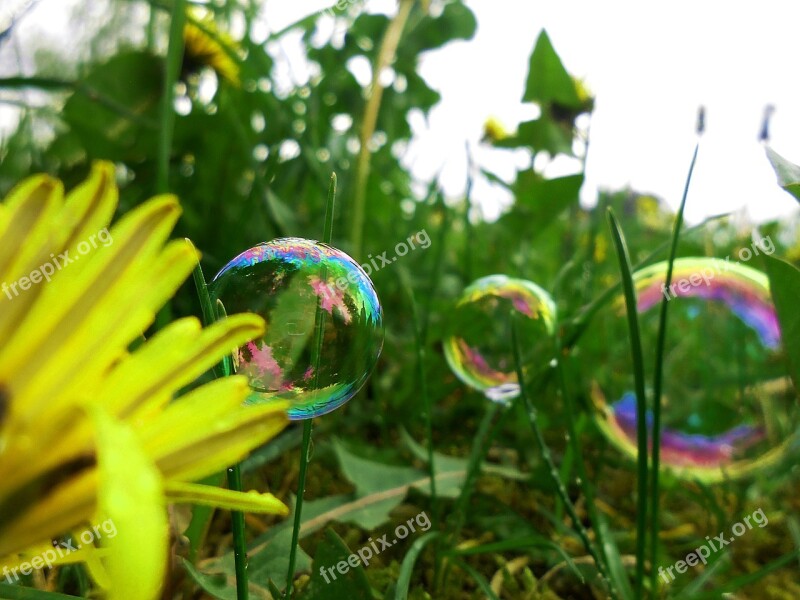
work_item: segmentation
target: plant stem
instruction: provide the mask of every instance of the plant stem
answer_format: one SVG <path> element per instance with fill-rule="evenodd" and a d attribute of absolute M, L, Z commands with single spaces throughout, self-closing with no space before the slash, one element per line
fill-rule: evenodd
<path fill-rule="evenodd" d="M 167 193 L 169 189 L 169 165 L 175 118 L 174 103 L 175 86 L 179 73 L 184 50 L 183 43 L 183 31 L 185 19 L 185 0 L 174 0 L 170 19 L 169 40 L 165 70 L 160 129 L 158 143 L 157 180 L 157 193 Z"/>
<path fill-rule="evenodd" d="M 313 419 L 306 419 L 303 423 L 303 436 L 301 448 L 301 458 L 299 476 L 298 491 L 295 504 L 292 540 L 290 550 L 285 596 L 285 600 L 291 600 L 292 594 L 297 551 L 301 526 L 302 513 L 305 485 L 307 477 L 307 472 L 309 460 L 309 452 L 312 434 L 313 424 Z"/>
<path fill-rule="evenodd" d="M 249 594 L 247 566 L 247 547 L 244 514 L 239 511 L 231 511 L 233 541 L 237 594 L 237 600 L 248 600 Z M 224 318 L 224 312 L 218 315 L 211 301 L 206 282 L 200 263 L 198 262 L 193 272 L 193 277 L 200 303 L 204 322 L 207 327 L 212 324 L 220 318 Z M 227 468 L 227 477 L 229 490 L 243 492 L 240 466 L 238 464 Z M 223 378 L 232 375 L 231 360 L 226 357 L 222 362 Z M 187 238 L 187 243 L 192 244 Z"/>
<path fill-rule="evenodd" d="M 359 154 L 356 167 L 356 176 L 350 240 L 351 241 L 353 257 L 358 260 L 362 252 L 363 232 L 366 208 L 366 198 L 370 167 L 371 155 L 369 148 L 369 143 L 375 131 L 384 88 L 380 82 L 380 76 L 383 70 L 393 62 L 406 24 L 415 0 L 400 0 L 398 11 L 386 30 L 376 62 L 373 66 L 373 75 L 361 129 Z"/>
<path fill-rule="evenodd" d="M 313 425 L 313 418 L 306 418 L 303 423 L 303 434 L 299 474 L 298 491 L 295 504 L 293 530 L 290 551 L 285 596 L 285 600 L 290 600 L 292 595 L 295 565 L 302 519 L 302 512 L 308 467 Z M 313 393 L 318 393 L 320 364 L 323 344 L 326 313 L 318 302 L 315 317 L 315 343 Z M 337 180 L 336 174 L 332 172 L 331 176 L 323 230 L 323 243 L 331 244 Z M 327 282 L 327 269 L 323 266 L 322 273 L 322 281 Z"/>
<path fill-rule="evenodd" d="M 466 145 L 467 165 L 467 180 L 465 194 L 465 202 L 464 225 L 465 236 L 464 259 L 464 276 L 467 281 L 472 281 L 472 249 L 474 242 L 474 228 L 471 221 L 472 195 L 472 191 L 474 182 L 474 161 L 468 144 Z"/>
<path fill-rule="evenodd" d="M 244 515 L 241 511 L 231 511 L 232 528 L 234 547 L 234 555 L 237 593 L 237 600 L 248 600 L 249 596 L 248 579 L 248 562 L 245 523 Z M 237 464 L 227 469 L 227 474 L 228 486 L 230 490 L 241 492 L 243 489 L 240 466 Z"/>
<path fill-rule="evenodd" d="M 650 535 L 651 583 L 651 589 L 654 595 L 658 584 L 656 567 L 659 536 L 659 510 L 660 488 L 659 474 L 660 464 L 661 403 L 663 379 L 663 363 L 666 339 L 668 306 L 668 299 L 666 296 L 661 300 L 656 348 L 656 355 L 653 380 L 653 423 L 651 469 L 651 505 L 650 509 L 651 527 Z M 678 242 L 683 220 L 688 192 L 698 154 L 699 144 L 695 147 L 684 188 L 681 203 L 676 216 L 667 266 L 667 271 L 664 284 L 666 289 L 670 288 L 672 281 L 674 263 L 677 253 Z"/>

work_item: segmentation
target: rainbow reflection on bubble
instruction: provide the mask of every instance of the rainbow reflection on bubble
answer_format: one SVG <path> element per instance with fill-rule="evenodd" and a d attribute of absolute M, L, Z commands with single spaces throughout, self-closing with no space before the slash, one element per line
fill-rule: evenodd
<path fill-rule="evenodd" d="M 322 243 L 298 238 L 281 238 L 249 249 L 231 260 L 215 277 L 209 286 L 212 301 L 221 303 L 227 314 L 250 312 L 261 315 L 267 321 L 264 337 L 253 341 L 238 349 L 233 358 L 235 372 L 248 376 L 253 393 L 247 403 L 256 404 L 272 400 L 289 400 L 292 404 L 287 414 L 294 420 L 316 417 L 332 411 L 352 398 L 364 384 L 375 365 L 382 349 L 384 332 L 381 306 L 372 283 L 358 264 L 342 251 Z M 318 374 L 314 370 L 316 347 L 316 320 L 318 313 L 324 324 Z"/>
<path fill-rule="evenodd" d="M 790 382 L 781 346 L 781 334 L 766 275 L 748 266 L 710 258 L 686 258 L 675 260 L 671 287 L 665 287 L 667 263 L 659 263 L 639 271 L 634 276 L 647 379 L 652 382 L 659 308 L 665 297 L 669 299 L 662 400 L 661 465 L 680 476 L 711 482 L 742 476 L 777 462 L 785 455 L 795 437 L 797 428 L 796 394 Z M 606 349 L 601 372 L 593 386 L 592 399 L 599 412 L 598 424 L 609 440 L 631 457 L 636 457 L 636 407 L 628 345 L 618 342 L 615 350 Z M 585 350 L 588 357 L 592 343 L 599 350 L 611 340 L 627 340 L 622 296 L 612 302 L 611 314 L 599 319 Z M 647 429 L 652 433 L 652 412 L 646 414 Z M 609 406 L 605 397 L 620 398 Z"/>
<path fill-rule="evenodd" d="M 492 275 L 478 280 L 467 287 L 457 303 L 448 326 L 448 337 L 444 342 L 444 353 L 450 368 L 461 381 L 482 392 L 492 401 L 505 404 L 520 394 L 511 345 L 511 313 L 519 313 L 518 323 L 523 367 L 526 371 L 533 367 L 544 368 L 551 359 L 556 310 L 553 301 L 545 291 L 532 282 L 500 275 Z"/>

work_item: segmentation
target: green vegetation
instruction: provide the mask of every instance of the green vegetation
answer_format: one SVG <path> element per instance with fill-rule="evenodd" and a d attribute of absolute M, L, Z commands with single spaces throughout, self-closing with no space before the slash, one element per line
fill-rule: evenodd
<path fill-rule="evenodd" d="M 122 214 L 156 193 L 176 193 L 184 209 L 174 237 L 187 237 L 202 253 L 202 269 L 208 277 L 238 253 L 260 242 L 284 236 L 327 239 L 363 263 L 425 229 L 432 242 L 371 275 L 384 309 L 386 331 L 383 355 L 368 384 L 346 406 L 313 422 L 293 426 L 238 466 L 244 488 L 271 492 L 293 507 L 299 479 L 306 482 L 301 518 L 245 516 L 250 598 L 282 598 L 288 584 L 297 600 L 527 598 L 721 598 L 788 600 L 800 597 L 800 509 L 796 442 L 783 457 L 744 477 L 712 483 L 657 468 L 668 459 L 645 454 L 636 464 L 601 433 L 593 386 L 603 379 L 636 392 L 638 448 L 648 447 L 646 407 L 660 423 L 672 383 L 682 375 L 664 366 L 685 343 L 697 352 L 685 360 L 705 366 L 701 386 L 723 386 L 725 359 L 697 348 L 731 351 L 739 338 L 709 339 L 726 334 L 677 314 L 665 299 L 655 329 L 639 332 L 634 272 L 648 265 L 680 257 L 733 257 L 752 244 L 750 229 L 724 215 L 694 226 L 683 224 L 661 200 L 629 190 L 602 192 L 591 209 L 578 204 L 589 141 L 575 119 L 590 117 L 594 100 L 582 84 L 570 75 L 544 31 L 533 48 L 523 101 L 538 105 L 542 114 L 508 135 L 489 123 L 485 143 L 499 149 L 526 151 L 531 163 L 509 183 L 482 169 L 472 173 L 510 189 L 516 201 L 493 223 L 473 218 L 471 197 L 447 199 L 434 179 L 423 194 L 400 158 L 412 134 L 408 115 L 435 107 L 440 95 L 417 72 L 424 54 L 475 34 L 476 18 L 461 1 L 400 0 L 396 15 L 368 14 L 355 2 L 334 14 L 343 36 L 321 40 L 315 14 L 265 39 L 227 34 L 234 29 L 253 32 L 259 6 L 250 0 L 211 3 L 208 16 L 182 0 L 117 0 L 114 20 L 98 34 L 90 60 L 66 66 L 50 54 L 37 57 L 37 76 L 0 79 L 0 100 L 21 108 L 19 124 L 0 143 L 0 195 L 31 172 L 49 172 L 71 186 L 84 179 L 94 159 L 116 163 Z M 532 280 L 551 293 L 559 310 L 553 354 L 524 373 L 520 363 L 527 340 L 516 334 L 506 341 L 525 389 L 507 409 L 462 384 L 446 365 L 441 344 L 453 327 L 479 326 L 449 320 L 461 291 L 477 278 L 496 273 Z M 233 535 L 240 521 L 226 512 L 180 507 L 171 512 L 175 555 L 167 584 L 172 598 L 237 598 Z M 795 307 L 800 289 L 798 223 L 776 222 L 757 225 L 775 244 L 774 256 L 756 256 L 747 265 L 767 274 L 784 337 L 785 361 L 769 365 L 800 383 L 800 320 Z M 657 573 L 759 508 L 770 520 L 667 584 Z M 312 74 L 308 82 L 285 88 L 277 79 L 270 43 L 289 35 L 301 35 Z M 148 337 L 176 317 L 194 314 L 212 320 L 213 309 L 189 282 L 161 312 Z M 345 575 L 323 571 L 412 521 L 418 529 Z M 27 584 L 75 596 L 91 589 L 84 567 L 69 566 Z M 798 196 L 800 169 L 768 149 L 782 187 Z M 575 173 L 553 178 L 533 166 L 541 156 L 574 158 Z M 377 77 L 365 88 L 346 66 L 356 58 L 368 61 L 376 75 L 391 67 L 392 83 Z M 0 598 L 64 597 L 0 584 Z M 792 385 L 787 420 L 776 425 L 793 435 L 799 410 Z M 146 9 L 147 29 L 132 36 L 126 17 Z M 610 308 L 619 296 L 628 302 L 627 322 Z M 627 371 L 612 371 L 611 357 L 627 356 Z M 740 415 L 718 411 L 708 419 L 735 422 Z M 665 156 L 659 160 L 688 162 L 690 156 Z M 332 211 L 331 173 L 337 208 Z"/>

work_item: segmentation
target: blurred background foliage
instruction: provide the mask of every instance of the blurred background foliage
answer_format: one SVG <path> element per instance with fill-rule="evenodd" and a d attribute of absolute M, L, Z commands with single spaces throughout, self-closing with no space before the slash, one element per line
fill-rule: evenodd
<path fill-rule="evenodd" d="M 604 214 L 611 206 L 622 221 L 635 264 L 661 248 L 654 260 L 664 260 L 674 216 L 660 199 L 630 190 L 605 191 L 590 209 L 579 204 L 589 127 L 575 127 L 578 117 L 587 122 L 593 106 L 592 93 L 566 71 L 545 32 L 532 52 L 523 101 L 539 105 L 540 116 L 510 132 L 488 119 L 484 143 L 503 151 L 524 150 L 531 163 L 508 182 L 472 162 L 466 197 L 445 198 L 434 181 L 414 181 L 402 161 L 412 134 L 411 113 L 426 115 L 440 98 L 434 86 L 417 73 L 425 53 L 473 35 L 477 25 L 471 10 L 458 0 L 400 1 L 398 15 L 370 14 L 357 1 L 332 10 L 335 26 L 320 26 L 331 15 L 314 14 L 279 32 L 265 29 L 256 0 L 232 0 L 204 4 L 189 2 L 183 34 L 185 49 L 174 89 L 174 134 L 168 149 L 168 190 L 180 197 L 184 213 L 174 235 L 190 238 L 203 254 L 203 267 L 208 278 L 236 254 L 260 242 L 282 236 L 321 237 L 329 175 L 338 174 L 339 188 L 333 243 L 364 263 L 424 229 L 431 238 L 430 248 L 416 250 L 372 276 L 385 310 L 386 341 L 382 358 L 367 387 L 343 409 L 319 421 L 309 488 L 308 519 L 381 487 L 386 465 L 425 467 L 412 442 L 425 438 L 424 406 L 416 359 L 422 347 L 437 450 L 452 457 L 451 469 L 462 468 L 486 401 L 459 383 L 447 368 L 440 350 L 447 317 L 462 288 L 478 277 L 498 272 L 529 279 L 552 292 L 564 323 L 620 278 Z M 106 0 L 74 5 L 70 52 L 61 53 L 32 39 L 14 39 L 15 19 L 0 36 L 0 56 L 18 65 L 20 74 L 0 79 L 0 103 L 19 117 L 0 142 L 0 194 L 30 172 L 45 171 L 64 179 L 68 187 L 83 179 L 93 159 L 114 160 L 121 189 L 120 215 L 158 192 L 159 146 L 165 134 L 163 104 L 171 4 L 168 0 Z M 727 484 L 713 489 L 667 479 L 665 483 L 665 565 L 684 554 L 696 539 L 721 530 L 744 514 L 743 503 L 758 505 L 784 523 L 751 535 L 748 546 L 718 568 L 717 582 L 763 564 L 798 545 L 796 466 L 786 465 L 768 482 Z M 504 417 L 488 459 L 505 473 L 486 473 L 470 506 L 466 534 L 476 543 L 539 534 L 575 557 L 583 551 L 568 529 L 521 415 L 511 412 Z M 632 547 L 634 477 L 630 463 L 609 447 L 592 426 L 587 395 L 592 370 L 604 367 L 571 359 L 566 363 L 581 410 L 579 421 L 598 505 L 611 522 L 623 564 Z M 394 510 L 407 517 L 429 507 L 425 496 L 409 487 L 409 496 L 369 517 L 358 515 L 336 528 L 342 538 L 310 530 L 304 548 L 330 565 L 344 542 L 354 549 Z M 730 217 L 711 220 L 683 235 L 678 255 L 724 257 L 750 245 L 754 225 Z M 292 430 L 244 466 L 253 485 L 288 497 L 296 477 L 297 430 Z M 540 597 L 536 578 L 567 573 L 562 554 L 541 547 L 518 550 L 530 560 L 500 580 L 506 598 Z M 563 461 L 562 475 L 569 481 L 575 460 L 565 449 L 563 403 L 554 389 L 536 400 L 548 438 Z M 512 191 L 516 200 L 496 222 L 485 222 L 469 199 L 470 181 L 481 176 Z M 253 584 L 265 591 L 285 567 L 268 562 L 285 551 L 287 522 L 256 539 L 262 552 L 254 558 Z M 208 573 L 233 571 L 225 542 L 192 558 L 208 558 L 203 571 L 186 566 L 207 594 L 230 598 L 231 588 Z M 473 581 L 434 591 L 433 570 L 427 562 L 415 576 L 411 598 L 479 598 Z M 282 37 L 300 35 L 305 49 L 307 80 L 277 71 Z M 397 549 L 366 570 L 371 588 L 392 598 L 402 552 Z M 797 223 L 758 224 L 759 235 L 772 237 L 779 255 L 800 259 Z M 741 593 L 740 598 L 798 598 L 800 591 L 791 570 L 778 572 L 767 586 Z M 193 288 L 187 286 L 159 316 L 155 328 L 176 316 L 200 313 Z M 572 156 L 574 173 L 548 179 L 536 157 Z M 488 579 L 509 561 L 509 555 L 497 550 L 469 562 Z M 588 586 L 566 576 L 564 598 L 592 597 Z M 308 598 L 334 598 L 313 577 L 304 592 Z M 361 598 L 365 581 L 357 580 L 337 598 Z M 210 536 L 227 532 L 225 515 L 215 518 Z M 357 64 L 368 65 L 372 83 L 359 82 Z M 368 111 L 379 86 L 382 94 L 372 124 Z M 424 475 L 424 470 L 391 481 L 396 485 Z M 415 331 L 411 297 L 418 308 L 420 332 Z M 250 527 L 259 532 L 270 523 L 251 520 Z M 452 66 L 469 78 L 469 64 Z M 308 555 L 297 564 L 301 572 L 311 564 Z M 594 340 L 600 344 L 628 344 L 621 340 Z M 793 522 L 794 541 L 785 533 Z M 24 6 L 13 15 L 24 19 Z"/>

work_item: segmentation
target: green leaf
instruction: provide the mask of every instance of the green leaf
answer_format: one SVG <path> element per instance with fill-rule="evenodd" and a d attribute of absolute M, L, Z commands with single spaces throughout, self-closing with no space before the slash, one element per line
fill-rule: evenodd
<path fill-rule="evenodd" d="M 575 156 L 572 147 L 573 135 L 572 128 L 548 118 L 542 118 L 525 122 L 519 125 L 517 134 L 508 138 L 500 140 L 494 143 L 495 147 L 508 148 L 516 148 L 522 146 L 528 146 L 536 152 L 545 151 L 552 155 L 563 154 L 569 156 Z"/>
<path fill-rule="evenodd" d="M 791 194 L 800 202 L 800 166 L 790 162 L 769 147 L 766 147 L 767 156 L 771 164 L 777 175 L 779 185 L 785 190 Z"/>
<path fill-rule="evenodd" d="M 288 519 L 268 530 L 251 543 L 248 550 L 249 562 L 250 585 L 268 588 L 270 580 L 281 589 L 285 588 L 288 568 L 288 559 L 292 536 L 292 522 Z M 303 503 L 303 527 L 301 531 L 301 538 L 313 534 L 333 519 L 319 519 L 320 515 L 330 514 L 351 499 L 346 494 Z M 230 552 L 223 556 L 201 562 L 198 572 L 205 576 L 224 575 L 231 589 L 235 594 L 234 554 Z M 301 572 L 307 572 L 311 567 L 311 557 L 299 547 L 295 567 L 295 575 Z M 210 581 L 192 576 L 196 582 L 210 593 L 209 589 L 205 587 Z M 288 502 L 289 506 L 294 506 L 294 502 Z"/>
<path fill-rule="evenodd" d="M 163 64 L 161 58 L 142 52 L 127 52 L 113 57 L 107 62 L 93 68 L 64 106 L 61 116 L 70 127 L 70 134 L 78 137 L 82 146 L 91 157 L 115 160 L 141 160 L 155 153 L 157 128 L 158 104 L 162 94 Z"/>
<path fill-rule="evenodd" d="M 229 573 L 205 574 L 194 567 L 189 561 L 182 559 L 183 566 L 192 579 L 207 593 L 220 600 L 237 600 L 236 578 L 234 573 Z M 255 585 L 251 582 L 249 586 L 250 597 L 256 600 L 273 600 L 267 589 Z"/>
<path fill-rule="evenodd" d="M 501 222 L 512 228 L 524 227 L 525 236 L 528 241 L 539 235 L 568 207 L 578 202 L 580 189 L 584 180 L 583 174 L 576 174 L 547 180 L 533 170 L 519 173 L 513 188 L 517 202 L 513 210 L 502 218 Z"/>
<path fill-rule="evenodd" d="M 537 102 L 544 105 L 555 103 L 564 107 L 580 110 L 583 104 L 577 92 L 575 81 L 565 69 L 546 32 L 543 30 L 539 36 L 530 59 L 530 66 L 523 101 L 532 102 Z"/>
<path fill-rule="evenodd" d="M 797 310 L 797 303 L 800 298 L 800 270 L 786 261 L 765 255 L 767 273 L 770 283 L 770 289 L 780 325 L 782 340 L 789 364 L 791 376 L 797 389 L 800 384 L 800 314 Z"/>
<path fill-rule="evenodd" d="M 358 499 L 393 490 L 399 490 L 423 479 L 427 484 L 429 478 L 423 472 L 413 468 L 388 465 L 361 458 L 349 452 L 340 442 L 335 441 L 334 448 L 340 464 L 342 474 L 355 486 Z M 403 501 L 405 494 L 390 494 L 386 499 L 371 503 L 363 508 L 339 519 L 356 525 L 371 531 L 389 520 L 389 513 Z"/>
<path fill-rule="evenodd" d="M 324 538 L 317 547 L 310 581 L 298 600 L 373 600 L 373 594 L 359 558 L 358 566 L 352 567 L 353 563 L 348 563 L 348 559 L 355 555 L 338 535 L 331 529 L 326 529 Z M 325 576 L 322 575 L 321 569 L 325 569 Z M 337 567 L 342 566 L 341 571 Z"/>
<path fill-rule="evenodd" d="M 443 484 L 441 489 L 437 488 L 437 495 L 441 497 L 457 498 L 465 476 L 469 461 L 465 458 L 454 457 L 436 452 L 434 452 L 434 460 L 437 483 L 442 480 Z M 508 479 L 519 481 L 527 481 L 531 479 L 531 475 L 512 467 L 491 464 L 484 462 L 481 467 L 481 473 L 495 475 Z M 401 427 L 400 434 L 404 443 L 415 457 L 428 464 L 428 451 L 413 438 L 405 429 Z M 428 492 L 427 487 L 422 491 Z"/>
<path fill-rule="evenodd" d="M 477 21 L 473 13 L 466 5 L 459 1 L 447 4 L 441 14 L 437 17 L 425 16 L 413 30 L 409 32 L 409 44 L 401 46 L 398 50 L 398 56 L 402 58 L 412 58 L 422 52 L 439 48 L 454 40 L 468 40 L 473 37 L 477 29 Z"/>

